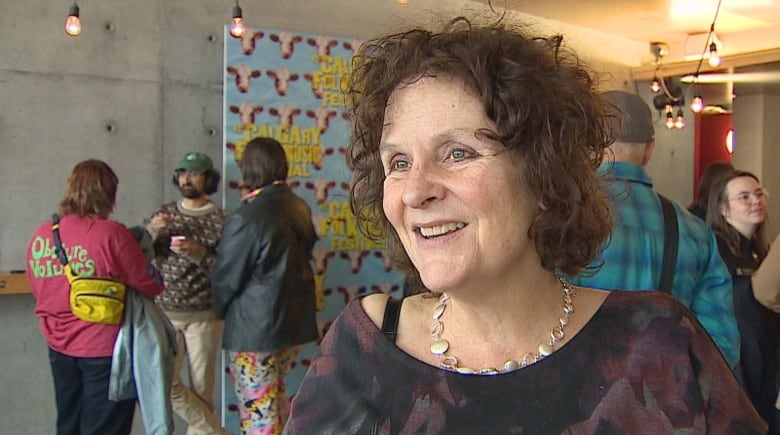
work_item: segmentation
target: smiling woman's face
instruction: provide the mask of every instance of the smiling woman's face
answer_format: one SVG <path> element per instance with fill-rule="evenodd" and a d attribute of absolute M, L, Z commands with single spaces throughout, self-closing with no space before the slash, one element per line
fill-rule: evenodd
<path fill-rule="evenodd" d="M 475 135 L 477 129 L 495 129 L 482 108 L 480 100 L 466 90 L 462 83 L 442 78 L 424 78 L 413 83 L 396 88 L 386 110 L 380 152 L 385 173 L 383 209 L 427 288 L 434 291 L 445 291 L 458 286 L 483 285 L 492 280 L 510 279 L 520 261 L 534 261 L 539 265 L 539 258 L 527 234 L 533 217 L 538 209 L 537 202 L 520 183 L 521 166 L 501 144 Z"/>

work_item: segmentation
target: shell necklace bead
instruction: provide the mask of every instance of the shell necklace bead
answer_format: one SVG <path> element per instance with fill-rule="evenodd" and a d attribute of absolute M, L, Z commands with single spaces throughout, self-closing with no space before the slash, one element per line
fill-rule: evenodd
<path fill-rule="evenodd" d="M 563 314 L 559 319 L 558 324 L 550 332 L 549 341 L 540 344 L 536 352 L 527 352 L 519 361 L 512 359 L 506 360 L 501 368 L 488 367 L 480 369 L 474 369 L 461 366 L 457 357 L 448 353 L 450 345 L 448 341 L 442 338 L 444 330 L 444 324 L 442 318 L 450 298 L 447 293 L 442 293 L 439 298 L 439 302 L 433 311 L 431 329 L 432 343 L 430 347 L 430 352 L 440 358 L 440 367 L 444 369 L 462 374 L 491 375 L 510 372 L 537 362 L 554 353 L 556 343 L 563 339 L 565 335 L 565 329 L 574 310 L 574 303 L 575 292 L 563 277 L 556 275 L 562 286 L 563 299 L 562 297 Z"/>

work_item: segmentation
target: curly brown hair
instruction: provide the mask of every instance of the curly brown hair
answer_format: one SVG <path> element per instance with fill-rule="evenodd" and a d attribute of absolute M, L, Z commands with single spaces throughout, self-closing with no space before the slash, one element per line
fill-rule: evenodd
<path fill-rule="evenodd" d="M 519 157 L 518 175 L 540 202 L 541 206 L 527 233 L 541 258 L 541 267 L 574 275 L 587 266 L 610 233 L 611 219 L 603 182 L 596 171 L 611 140 L 604 106 L 599 97 L 594 76 L 576 55 L 562 46 L 562 37 L 541 38 L 529 36 L 504 24 L 480 26 L 458 17 L 439 32 L 416 29 L 367 41 L 353 60 L 353 70 L 347 92 L 353 122 L 347 162 L 353 173 L 350 196 L 352 209 L 362 233 L 374 240 L 385 240 L 394 266 L 406 273 L 412 288 L 420 285 L 419 276 L 382 209 L 384 172 L 378 152 L 388 100 L 397 87 L 425 77 L 442 77 L 462 81 L 481 101 L 486 114 L 496 125 L 496 131 L 482 130 L 476 134 L 499 142 Z"/>

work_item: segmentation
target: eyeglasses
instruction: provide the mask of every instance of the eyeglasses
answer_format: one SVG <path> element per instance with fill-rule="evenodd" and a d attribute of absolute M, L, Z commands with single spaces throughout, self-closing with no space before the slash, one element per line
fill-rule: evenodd
<path fill-rule="evenodd" d="M 746 205 L 751 203 L 755 200 L 760 201 L 764 201 L 768 199 L 769 193 L 764 188 L 755 190 L 754 192 L 743 192 L 739 194 L 732 198 L 729 198 L 729 201 L 736 201 L 742 204 Z"/>

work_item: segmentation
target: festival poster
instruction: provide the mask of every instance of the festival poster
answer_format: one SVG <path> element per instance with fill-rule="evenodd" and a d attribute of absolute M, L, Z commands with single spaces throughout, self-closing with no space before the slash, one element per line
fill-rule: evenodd
<path fill-rule="evenodd" d="M 248 28 L 241 39 L 233 38 L 225 27 L 223 189 L 224 207 L 231 212 L 240 205 L 238 187 L 240 176 L 239 164 L 245 144 L 256 136 L 274 137 L 284 146 L 289 162 L 288 185 L 310 205 L 319 240 L 313 250 L 319 323 L 322 334 L 348 302 L 360 295 L 372 292 L 383 292 L 401 297 L 404 276 L 390 268 L 383 245 L 366 239 L 358 231 L 348 201 L 350 175 L 345 162 L 345 153 L 349 137 L 349 128 L 343 91 L 351 71 L 351 58 L 362 42 L 354 39 L 262 28 Z M 294 394 L 316 350 L 316 344 L 305 345 L 285 383 L 289 395 Z M 224 419 L 227 428 L 238 428 L 235 399 L 230 378 L 225 374 L 223 385 Z"/>

